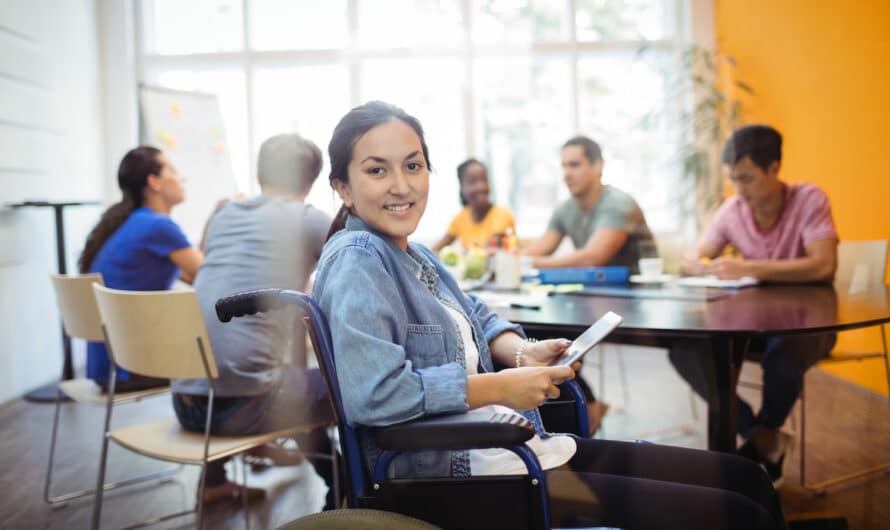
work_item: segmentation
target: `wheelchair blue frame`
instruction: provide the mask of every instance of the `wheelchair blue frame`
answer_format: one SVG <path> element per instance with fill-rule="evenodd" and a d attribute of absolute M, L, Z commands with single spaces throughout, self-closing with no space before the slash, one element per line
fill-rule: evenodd
<path fill-rule="evenodd" d="M 324 314 L 312 298 L 304 293 L 289 290 L 263 289 L 238 294 L 219 300 L 216 306 L 218 318 L 225 323 L 233 317 L 275 310 L 287 305 L 297 306 L 309 321 L 308 331 L 315 347 L 320 367 L 327 385 L 336 417 L 345 464 L 349 478 L 346 488 L 349 507 L 359 507 L 359 498 L 368 496 L 368 487 L 371 483 L 363 465 L 361 447 L 357 433 L 346 420 L 335 363 L 333 346 L 328 322 Z M 530 482 L 539 497 L 545 526 L 549 524 L 549 511 L 545 476 L 533 451 L 523 444 L 503 447 L 518 455 L 528 469 Z M 578 430 L 583 436 L 590 431 L 583 393 L 575 382 L 561 387 L 568 390 L 575 402 L 575 413 Z M 387 480 L 389 467 L 394 458 L 405 451 L 383 450 L 375 465 L 372 482 L 376 485 Z"/>

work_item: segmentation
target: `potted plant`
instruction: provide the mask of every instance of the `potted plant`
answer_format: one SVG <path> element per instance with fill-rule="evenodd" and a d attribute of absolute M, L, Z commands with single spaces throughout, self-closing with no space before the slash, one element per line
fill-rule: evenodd
<path fill-rule="evenodd" d="M 755 93 L 749 85 L 735 76 L 736 63 L 733 57 L 693 44 L 683 51 L 683 78 L 680 85 L 683 92 L 691 99 L 682 112 L 680 118 L 682 139 L 680 153 L 685 186 L 688 195 L 694 196 L 694 205 L 687 205 L 684 213 L 687 219 L 694 213 L 696 233 L 700 232 L 725 197 L 725 188 L 720 159 L 720 152 L 725 141 L 734 130 L 744 123 L 745 99 Z"/>

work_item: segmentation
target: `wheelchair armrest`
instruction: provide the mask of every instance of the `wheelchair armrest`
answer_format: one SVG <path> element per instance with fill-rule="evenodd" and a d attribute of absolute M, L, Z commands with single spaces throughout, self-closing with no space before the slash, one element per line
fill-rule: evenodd
<path fill-rule="evenodd" d="M 281 289 L 269 289 L 262 289 L 240 292 L 230 296 L 219 299 L 215 305 L 216 313 L 219 320 L 224 323 L 229 322 L 232 318 L 255 314 L 261 312 L 266 312 L 283 307 L 284 304 L 280 297 Z"/>
<path fill-rule="evenodd" d="M 376 443 L 379 448 L 392 451 L 402 451 L 431 449 L 448 450 L 460 450 L 521 445 L 535 435 L 534 425 L 519 414 L 505 414 L 480 411 L 472 411 L 467 413 L 432 417 L 376 429 L 375 434 Z"/>
<path fill-rule="evenodd" d="M 545 401 L 539 409 L 546 431 L 553 433 L 571 433 L 584 438 L 589 437 L 589 421 L 587 416 L 586 401 L 578 383 L 572 380 L 559 385 L 561 393 L 558 398 Z"/>

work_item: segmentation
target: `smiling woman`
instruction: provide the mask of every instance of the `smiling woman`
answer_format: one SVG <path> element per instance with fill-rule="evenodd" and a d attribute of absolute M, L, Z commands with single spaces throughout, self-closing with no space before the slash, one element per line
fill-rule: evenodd
<path fill-rule="evenodd" d="M 545 432 L 537 406 L 559 394 L 558 384 L 574 377 L 574 367 L 553 365 L 570 343 L 560 339 L 527 342 L 521 327 L 494 315 L 478 297 L 462 292 L 453 277 L 429 249 L 410 240 L 425 210 L 429 191 L 429 158 L 420 122 L 395 106 L 373 102 L 351 109 L 336 126 L 329 148 L 332 169 L 329 181 L 345 202 L 320 258 L 312 294 L 329 321 L 345 418 L 356 429 L 363 449 L 364 464 L 369 471 L 379 453 L 373 429 L 437 414 L 476 410 L 499 414 L 522 414 L 535 425 L 536 435 L 527 442 L 546 472 L 551 520 L 562 526 L 578 524 L 644 529 L 705 528 L 716 529 L 776 529 L 785 527 L 776 493 L 756 463 L 730 455 L 669 447 L 591 439 Z M 393 476 L 480 476 L 526 474 L 525 466 L 517 456 L 504 448 L 406 453 L 394 458 L 391 469 Z M 638 502 L 647 502 L 648 510 L 638 510 Z"/>
<path fill-rule="evenodd" d="M 431 248 L 437 253 L 443 248 L 458 239 L 464 248 L 478 247 L 483 248 L 490 244 L 492 236 L 505 234 L 509 231 L 515 233 L 515 222 L 512 214 L 508 209 L 492 204 L 489 197 L 490 189 L 487 165 L 471 157 L 457 166 L 457 174 L 460 187 L 460 199 L 464 207 L 452 220 L 444 237 Z"/>
<path fill-rule="evenodd" d="M 353 147 L 353 159 L 349 165 L 350 181 L 334 180 L 334 186 L 346 206 L 376 230 L 389 236 L 403 249 L 407 247 L 407 238 L 415 229 L 426 207 L 429 185 L 429 168 L 418 135 L 409 125 L 400 120 L 393 119 L 361 135 Z"/>
<path fill-rule="evenodd" d="M 431 167 L 422 127 L 418 121 L 399 108 L 383 102 L 375 101 L 353 109 L 350 120 L 343 120 L 337 125 L 329 146 L 329 155 L 331 162 L 330 184 L 344 202 L 331 227 L 329 236 L 344 228 L 347 216 L 351 213 L 361 218 L 370 226 L 391 239 L 404 249 L 407 245 L 407 238 L 416 228 L 425 210 L 429 189 L 429 174 Z"/>

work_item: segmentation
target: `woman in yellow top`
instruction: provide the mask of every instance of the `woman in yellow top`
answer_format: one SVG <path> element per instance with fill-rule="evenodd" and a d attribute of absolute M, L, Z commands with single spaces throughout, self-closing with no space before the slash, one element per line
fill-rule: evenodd
<path fill-rule="evenodd" d="M 432 249 L 438 253 L 443 247 L 452 244 L 457 238 L 464 248 L 475 247 L 485 248 L 489 243 L 493 235 L 504 234 L 509 230 L 515 233 L 515 222 L 512 214 L 508 209 L 494 205 L 489 200 L 489 187 L 487 167 L 481 161 L 471 158 L 458 165 L 457 172 L 460 185 L 460 198 L 464 207 L 455 217 L 450 224 L 446 234 Z"/>

